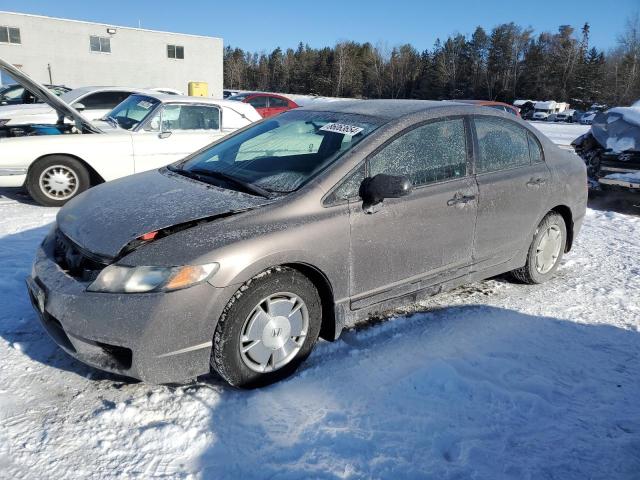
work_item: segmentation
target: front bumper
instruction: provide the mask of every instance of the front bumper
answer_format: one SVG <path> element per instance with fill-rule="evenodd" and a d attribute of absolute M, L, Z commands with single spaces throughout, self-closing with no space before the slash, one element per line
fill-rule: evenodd
<path fill-rule="evenodd" d="M 218 319 L 224 307 L 235 291 L 235 287 L 217 288 L 205 282 L 190 288 L 173 292 L 138 294 L 115 294 L 86 292 L 87 284 L 76 280 L 64 272 L 52 258 L 52 247 L 47 239 L 36 255 L 31 275 L 27 280 L 30 297 L 45 329 L 57 344 L 75 358 L 94 367 L 154 384 L 186 382 L 209 372 L 213 333 Z"/>

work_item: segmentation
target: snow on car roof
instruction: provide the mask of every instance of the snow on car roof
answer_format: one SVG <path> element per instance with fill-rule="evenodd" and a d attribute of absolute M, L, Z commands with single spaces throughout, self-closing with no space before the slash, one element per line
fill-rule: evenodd
<path fill-rule="evenodd" d="M 471 107 L 469 104 L 464 104 L 453 101 L 413 100 L 386 100 L 353 100 L 347 101 L 325 102 L 303 107 L 302 108 L 306 110 L 323 111 L 328 111 L 366 115 L 391 119 L 396 119 L 411 114 L 434 108 L 443 108 L 457 106 Z"/>
<path fill-rule="evenodd" d="M 535 108 L 538 109 L 548 109 L 555 108 L 556 106 L 556 102 L 554 101 L 537 101 L 539 102 L 535 102 Z"/>
<path fill-rule="evenodd" d="M 89 93 L 99 92 L 104 91 L 121 91 L 128 92 L 126 91 L 135 92 L 147 92 L 157 93 L 149 90 L 145 90 L 140 88 L 134 87 L 112 86 L 86 86 L 82 87 L 76 88 L 65 93 L 60 96 L 63 101 L 70 104 L 79 98 Z"/>

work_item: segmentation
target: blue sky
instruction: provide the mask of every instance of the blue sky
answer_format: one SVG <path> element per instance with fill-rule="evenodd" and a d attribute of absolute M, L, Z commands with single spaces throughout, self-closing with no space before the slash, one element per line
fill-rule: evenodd
<path fill-rule="evenodd" d="M 284 0 L 271 2 L 255 0 L 233 1 L 200 1 L 170 2 L 143 0 L 80 1 L 76 0 L 0 0 L 0 10 L 39 14 L 137 27 L 139 22 L 146 28 L 222 37 L 226 45 L 236 46 L 254 51 L 271 50 L 277 46 L 294 48 L 301 41 L 316 47 L 329 46 L 340 40 L 368 41 L 393 46 L 403 43 L 411 43 L 420 50 L 432 47 L 436 38 L 445 38 L 452 33 L 470 34 L 478 24 L 489 30 L 496 24 L 512 21 L 523 26 L 530 26 L 536 31 L 555 31 L 560 24 L 570 24 L 579 30 L 585 21 L 591 24 L 591 43 L 601 49 L 613 48 L 629 14 L 640 11 L 640 0 L 481 0 L 394 1 L 372 0 L 365 1 L 325 0 L 313 2 Z"/>

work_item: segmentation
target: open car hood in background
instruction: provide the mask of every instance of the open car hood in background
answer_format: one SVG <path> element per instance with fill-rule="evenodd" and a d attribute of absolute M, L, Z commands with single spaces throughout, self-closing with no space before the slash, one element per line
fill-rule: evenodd
<path fill-rule="evenodd" d="M 12 65 L 1 59 L 0 60 L 0 69 L 11 77 L 18 83 L 39 99 L 47 104 L 55 110 L 60 117 L 66 117 L 73 120 L 77 129 L 82 132 L 88 131 L 94 133 L 100 133 L 101 131 L 87 119 L 76 110 L 51 92 L 45 87 L 36 82 L 24 73 Z"/>

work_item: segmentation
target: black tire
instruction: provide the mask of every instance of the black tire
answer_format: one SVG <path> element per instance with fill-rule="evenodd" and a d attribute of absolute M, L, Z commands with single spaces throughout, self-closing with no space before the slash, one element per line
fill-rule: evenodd
<path fill-rule="evenodd" d="M 511 272 L 512 276 L 518 281 L 529 284 L 540 284 L 550 279 L 557 270 L 566 247 L 567 235 L 566 225 L 562 216 L 554 212 L 549 212 L 537 227 L 532 242 L 528 251 L 526 264 L 522 267 Z M 537 249 L 546 231 L 552 226 L 556 226 L 560 230 L 561 236 L 561 244 L 559 253 L 552 268 L 548 271 L 541 273 L 536 267 L 536 259 Z"/>
<path fill-rule="evenodd" d="M 297 270 L 286 267 L 276 267 L 266 271 L 248 281 L 239 289 L 226 306 L 217 324 L 214 335 L 211 362 L 212 369 L 231 385 L 240 388 L 254 388 L 268 385 L 290 376 L 310 354 L 318 338 L 321 326 L 322 312 L 321 300 L 316 288 L 310 280 Z M 251 369 L 244 363 L 240 352 L 242 329 L 247 318 L 262 299 L 280 292 L 291 292 L 303 300 L 307 307 L 309 324 L 307 336 L 296 356 L 281 368 L 267 373 L 260 373 Z"/>
<path fill-rule="evenodd" d="M 26 187 L 29 194 L 38 204 L 45 206 L 62 206 L 72 198 L 86 190 L 90 187 L 90 175 L 85 166 L 79 161 L 73 158 L 62 155 L 51 155 L 37 161 L 29 170 L 26 182 Z M 75 188 L 70 195 L 55 199 L 48 195 L 42 188 L 40 184 L 40 176 L 48 169 L 56 166 L 61 166 L 72 172 L 76 179 Z"/>

